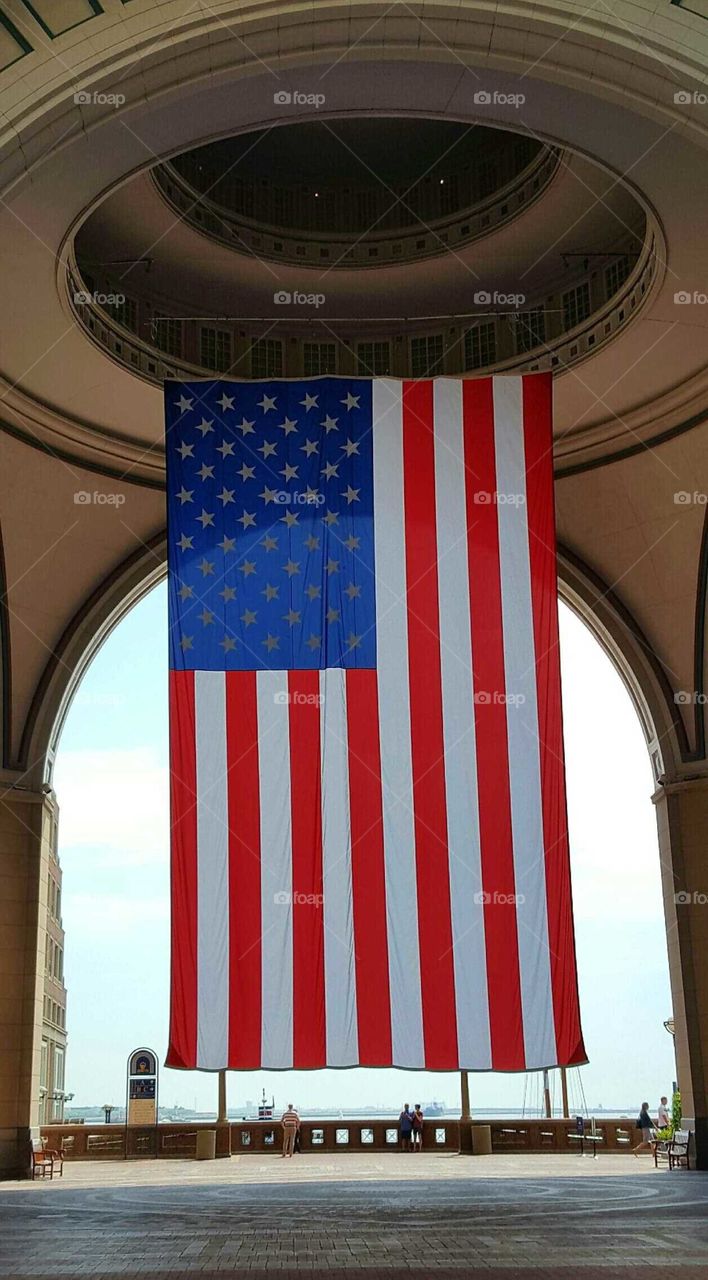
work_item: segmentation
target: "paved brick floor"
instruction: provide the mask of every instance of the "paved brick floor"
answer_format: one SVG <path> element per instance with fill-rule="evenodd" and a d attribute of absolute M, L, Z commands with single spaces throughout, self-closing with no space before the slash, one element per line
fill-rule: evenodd
<path fill-rule="evenodd" d="M 675 1277 L 708 1280 L 708 1176 L 654 1169 L 650 1160 L 621 1155 L 587 1159 L 574 1156 L 495 1156 L 476 1159 L 449 1155 L 344 1156 L 304 1156 L 285 1162 L 273 1157 L 242 1156 L 214 1163 L 173 1162 L 67 1164 L 63 1181 L 0 1184 L 0 1277 L 4 1279 L 85 1277 L 128 1280 L 223 1280 L 230 1276 L 251 1280 L 288 1280 L 309 1271 L 343 1280 L 401 1280 L 413 1271 L 443 1280 L 484 1272 L 485 1280 L 570 1280 L 601 1280 Z"/>

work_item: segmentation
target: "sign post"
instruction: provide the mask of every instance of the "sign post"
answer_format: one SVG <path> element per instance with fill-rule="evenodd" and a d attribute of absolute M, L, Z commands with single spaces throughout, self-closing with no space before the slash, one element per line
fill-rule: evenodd
<path fill-rule="evenodd" d="M 151 1049 L 141 1048 L 130 1053 L 127 1066 L 127 1095 L 126 1122 L 128 1126 L 134 1125 L 145 1126 L 156 1125 L 158 1118 L 158 1064 L 156 1054 Z"/>

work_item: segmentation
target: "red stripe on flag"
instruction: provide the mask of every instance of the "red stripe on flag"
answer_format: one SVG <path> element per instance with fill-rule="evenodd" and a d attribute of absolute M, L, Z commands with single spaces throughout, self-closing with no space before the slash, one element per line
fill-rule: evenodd
<path fill-rule="evenodd" d="M 382 804 L 377 672 L 373 670 L 350 670 L 346 671 L 353 914 L 359 1057 L 360 1065 L 385 1066 L 392 1064 L 392 1048 Z"/>
<path fill-rule="evenodd" d="M 226 673 L 226 727 L 227 739 L 229 842 L 229 1040 L 228 1060 L 230 1069 L 251 1069 L 259 1067 L 261 1062 L 261 892 L 257 690 L 255 671 L 238 671 Z"/>
<path fill-rule="evenodd" d="M 320 1068 L 326 1064 L 323 909 L 320 724 L 320 673 L 316 671 L 288 671 L 292 832 L 293 1006 L 293 1068 Z"/>
<path fill-rule="evenodd" d="M 170 1032 L 166 1066 L 195 1069 L 197 1053 L 197 838 L 196 771 L 194 672 L 169 671 L 171 830 L 171 984 Z"/>
<path fill-rule="evenodd" d="M 556 539 L 553 476 L 552 403 L 552 375 L 542 374 L 523 378 L 523 410 L 528 531 L 536 667 L 547 907 L 552 989 L 558 1064 L 568 1065 L 586 1061 L 580 1021 L 572 911 L 563 746 L 557 590 Z"/>
<path fill-rule="evenodd" d="M 403 384 L 403 455 L 408 643 L 409 657 L 411 748 L 416 856 L 418 921 L 425 1062 L 428 1069 L 449 1069 L 458 1057 L 450 895 L 439 626 L 433 413 L 433 383 L 428 380 Z"/>
<path fill-rule="evenodd" d="M 498 523 L 497 518 L 493 388 L 492 379 L 463 381 L 463 419 L 470 603 L 474 683 L 482 884 L 485 900 L 484 909 L 492 1068 L 496 1070 L 520 1070 L 525 1066 L 516 910 L 513 898 L 515 893 L 505 693 L 505 672 Z"/>

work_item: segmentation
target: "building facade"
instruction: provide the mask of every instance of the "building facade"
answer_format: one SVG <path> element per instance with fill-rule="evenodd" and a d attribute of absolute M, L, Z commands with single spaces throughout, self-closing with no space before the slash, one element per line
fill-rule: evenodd
<path fill-rule="evenodd" d="M 39 1115 L 41 1124 L 64 1121 L 66 1090 L 66 1057 L 67 1035 L 66 1025 L 67 995 L 64 977 L 65 935 L 62 920 L 62 874 L 58 854 L 58 812 L 51 817 L 46 880 L 47 896 L 45 925 L 46 929 L 43 986 L 43 1005 L 39 1097 Z"/>

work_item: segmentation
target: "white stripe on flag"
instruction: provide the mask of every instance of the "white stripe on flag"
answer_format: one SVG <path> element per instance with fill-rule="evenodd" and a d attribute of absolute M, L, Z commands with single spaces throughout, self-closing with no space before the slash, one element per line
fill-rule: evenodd
<path fill-rule="evenodd" d="M 327 1062 L 331 1066 L 352 1066 L 358 1063 L 358 1045 L 354 948 L 351 837 L 349 802 L 348 740 L 346 698 L 346 672 L 340 668 L 320 671 L 321 723 L 322 835 L 326 1027 Z"/>
<path fill-rule="evenodd" d="M 476 743 L 473 695 L 466 504 L 461 382 L 442 378 L 434 382 L 434 425 L 441 671 L 450 887 L 459 1063 L 480 1070 L 492 1068 L 488 1002 L 476 762 Z"/>
<path fill-rule="evenodd" d="M 223 1066 L 228 1056 L 229 994 L 228 958 L 229 954 L 228 813 L 225 693 L 225 673 L 216 671 L 196 671 L 194 679 L 196 758 L 198 889 L 197 940 L 197 1067 L 204 1069 L 215 1069 Z"/>
<path fill-rule="evenodd" d="M 521 378 L 493 378 L 497 496 L 507 712 L 510 790 L 520 973 L 526 1064 L 528 1070 L 552 1064 L 557 1060 L 550 970 L 541 789 L 540 755 L 533 619 L 528 538 Z"/>
<path fill-rule="evenodd" d="M 261 953 L 262 985 L 262 1067 L 272 1069 L 291 1067 L 293 1060 L 293 948 L 292 899 L 292 835 L 288 675 L 286 671 L 259 671 L 257 677 L 261 842 L 261 884 L 262 930 Z"/>
<path fill-rule="evenodd" d="M 417 898 L 411 743 L 403 484 L 402 383 L 382 378 L 373 383 L 373 455 L 377 649 L 382 786 L 382 800 L 393 1059 L 397 1066 L 416 1068 L 425 1066 L 422 1018 L 421 980 L 417 920 Z"/>

